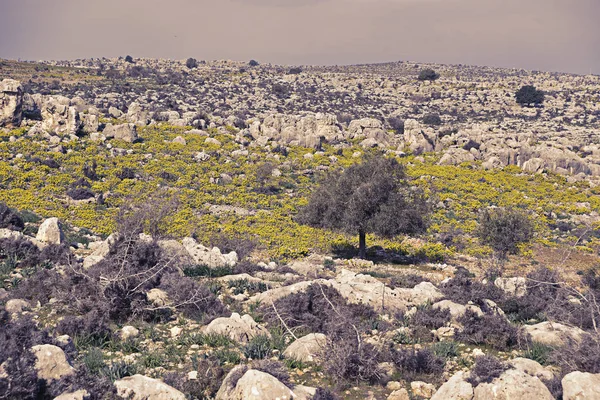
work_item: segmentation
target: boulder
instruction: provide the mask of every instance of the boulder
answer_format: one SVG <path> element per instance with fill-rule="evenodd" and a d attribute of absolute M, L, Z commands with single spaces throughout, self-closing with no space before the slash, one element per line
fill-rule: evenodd
<path fill-rule="evenodd" d="M 581 340 L 582 336 L 585 332 L 579 328 L 575 327 L 571 327 L 555 322 L 546 321 L 533 325 L 524 325 L 524 329 L 526 333 L 530 334 L 533 341 L 552 346 L 560 346 L 565 344 L 566 340 L 574 340 L 578 342 Z"/>
<path fill-rule="evenodd" d="M 170 303 L 168 295 L 163 289 L 154 288 L 147 292 L 146 295 L 147 299 L 153 306 L 158 307 L 165 307 Z"/>
<path fill-rule="evenodd" d="M 58 218 L 48 218 L 41 224 L 38 230 L 36 237 L 37 241 L 43 244 L 62 244 L 64 241 L 64 235 Z"/>
<path fill-rule="evenodd" d="M 124 124 L 116 125 L 108 124 L 103 131 L 103 135 L 108 139 L 113 139 L 122 140 L 131 143 L 138 139 L 137 133 L 137 129 L 136 125 L 132 124 Z"/>
<path fill-rule="evenodd" d="M 564 376 L 561 382 L 563 390 L 563 400 L 585 400 L 600 399 L 600 374 L 594 374 L 575 371 Z"/>
<path fill-rule="evenodd" d="M 114 382 L 119 397 L 124 399 L 133 400 L 187 400 L 184 394 L 172 387 L 159 380 L 150 378 L 142 375 L 137 374 Z"/>
<path fill-rule="evenodd" d="M 64 393 L 59 396 L 54 398 L 54 400 L 88 400 L 90 397 L 89 393 L 84 389 L 79 390 L 74 392 Z"/>
<path fill-rule="evenodd" d="M 512 367 L 525 373 L 529 375 L 538 377 L 539 379 L 549 380 L 553 379 L 554 375 L 551 371 L 543 367 L 542 365 L 535 361 L 530 359 L 519 357 L 509 361 L 509 363 Z"/>
<path fill-rule="evenodd" d="M 472 385 L 466 380 L 468 377 L 468 373 L 461 371 L 451 377 L 447 382 L 443 384 L 431 398 L 431 400 L 471 400 L 474 396 L 474 390 Z"/>
<path fill-rule="evenodd" d="M 0 82 L 0 127 L 5 127 L 15 128 L 20 126 L 22 118 L 23 96 L 23 90 L 20 82 L 12 79 L 5 79 Z"/>
<path fill-rule="evenodd" d="M 311 333 L 296 340 L 286 348 L 283 354 L 286 358 L 304 362 L 313 362 L 319 359 L 321 359 L 327 343 L 327 337 L 321 333 Z"/>
<path fill-rule="evenodd" d="M 72 375 L 76 372 L 69 363 L 63 350 L 56 346 L 48 344 L 38 345 L 32 347 L 32 351 L 36 359 L 35 367 L 37 371 L 37 375 L 39 379 L 43 379 L 48 381 L 57 380 L 65 376 Z"/>
<path fill-rule="evenodd" d="M 126 339 L 137 337 L 139 334 L 139 330 L 133 326 L 127 325 L 122 328 L 120 334 L 120 338 L 123 340 L 128 340 Z"/>
<path fill-rule="evenodd" d="M 237 313 L 233 313 L 230 317 L 219 317 L 206 326 L 202 328 L 203 333 L 208 334 L 219 334 L 227 336 L 236 341 L 242 343 L 247 343 L 248 341 L 256 336 L 263 335 L 271 337 L 269 331 L 256 323 L 250 315 L 241 316 Z"/>
<path fill-rule="evenodd" d="M 216 396 L 215 400 L 256 400 L 279 399 L 283 400 L 287 399 L 291 400 L 297 396 L 286 386 L 270 374 L 261 371 L 249 369 L 237 382 L 233 388 L 227 386 L 232 384 L 232 382 L 225 380 Z"/>
<path fill-rule="evenodd" d="M 410 398 L 407 390 L 403 388 L 400 388 L 402 389 L 394 390 L 387 398 L 387 400 L 410 400 Z"/>
<path fill-rule="evenodd" d="M 10 299 L 12 300 L 8 300 L 5 306 L 5 310 L 10 313 L 20 313 L 24 311 L 26 309 L 30 307 L 29 303 L 25 300 L 21 299 Z"/>
<path fill-rule="evenodd" d="M 499 277 L 494 281 L 494 285 L 501 289 L 507 294 L 512 296 L 521 297 L 526 294 L 527 287 L 527 283 L 526 278 L 522 277 L 518 277 L 504 278 Z"/>
<path fill-rule="evenodd" d="M 450 300 L 442 300 L 433 304 L 431 308 L 438 309 L 448 309 L 453 319 L 455 320 L 461 317 L 465 314 L 468 309 L 474 312 L 479 316 L 483 316 L 484 314 L 481 309 L 477 306 L 473 305 L 463 305 L 453 302 Z"/>
<path fill-rule="evenodd" d="M 419 381 L 414 381 L 410 383 L 411 390 L 414 395 L 419 396 L 425 398 L 430 398 L 436 393 L 436 389 L 434 385 L 425 382 Z"/>
<path fill-rule="evenodd" d="M 41 109 L 42 123 L 41 128 L 45 131 L 54 133 L 60 136 L 76 135 L 82 129 L 83 125 L 76 107 L 71 105 L 71 100 L 63 96 L 49 96 L 44 98 Z"/>
<path fill-rule="evenodd" d="M 474 391 L 474 400 L 490 400 L 495 399 L 500 400 L 523 399 L 550 400 L 554 399 L 553 395 L 539 378 L 531 376 L 521 371 L 514 369 L 509 369 L 503 373 L 500 377 L 496 378 L 490 383 L 482 383 L 477 386 Z"/>

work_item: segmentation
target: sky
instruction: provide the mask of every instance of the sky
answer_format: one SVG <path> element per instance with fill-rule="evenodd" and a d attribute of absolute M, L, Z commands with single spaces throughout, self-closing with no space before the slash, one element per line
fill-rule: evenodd
<path fill-rule="evenodd" d="M 224 59 L 291 65 L 334 65 L 402 61 L 481 65 L 585 74 L 590 73 L 600 74 L 600 0 L 0 0 L 0 58 L 31 60 L 60 60 L 81 58 L 125 56 L 158 58 L 211 60 Z"/>

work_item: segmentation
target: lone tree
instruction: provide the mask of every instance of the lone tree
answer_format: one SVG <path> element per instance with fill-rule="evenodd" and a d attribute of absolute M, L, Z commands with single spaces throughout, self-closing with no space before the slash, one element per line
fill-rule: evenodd
<path fill-rule="evenodd" d="M 256 60 L 252 59 L 253 60 L 250 60 L 248 64 L 250 65 L 248 66 L 254 67 L 259 65 L 259 64 Z"/>
<path fill-rule="evenodd" d="M 436 73 L 433 69 L 428 68 L 420 71 L 418 78 L 418 80 L 422 81 L 426 81 L 426 80 L 430 81 L 434 81 L 438 79 L 440 75 Z"/>
<path fill-rule="evenodd" d="M 193 69 L 197 67 L 198 65 L 198 63 L 196 59 L 194 58 L 188 58 L 186 62 L 186 67 L 190 69 Z"/>
<path fill-rule="evenodd" d="M 519 250 L 518 245 L 529 242 L 533 238 L 534 230 L 533 223 L 525 213 L 515 209 L 509 208 L 494 208 L 482 210 L 479 215 L 478 226 L 475 232 L 482 244 L 488 245 L 493 249 L 496 256 L 500 261 L 506 261 L 508 254 L 518 254 Z"/>
<path fill-rule="evenodd" d="M 364 259 L 366 255 L 366 233 L 373 233 L 386 237 L 392 237 L 401 234 L 414 234 L 422 232 L 426 229 L 426 219 L 429 209 L 421 191 L 411 185 L 407 179 L 404 167 L 395 160 L 378 155 L 369 155 L 360 164 L 356 164 L 343 171 L 337 170 L 327 175 L 312 195 L 307 206 L 300 211 L 297 221 L 315 227 L 324 228 L 359 235 L 359 257 Z"/>
<path fill-rule="evenodd" d="M 133 63 L 134 61 L 132 56 L 128 55 L 125 57 L 125 61 L 129 63 Z"/>
<path fill-rule="evenodd" d="M 535 105 L 543 103 L 545 95 L 543 91 L 537 90 L 534 86 L 530 85 L 525 85 L 520 88 L 516 93 L 516 102 L 522 106 L 528 106 Z"/>

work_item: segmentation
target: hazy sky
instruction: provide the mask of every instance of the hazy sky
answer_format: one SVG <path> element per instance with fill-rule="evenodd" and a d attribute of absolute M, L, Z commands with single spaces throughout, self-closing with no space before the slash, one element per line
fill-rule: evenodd
<path fill-rule="evenodd" d="M 600 74 L 600 0 L 0 0 L 0 58 L 36 60 L 123 56 L 146 57 L 250 60 L 283 64 L 347 64 L 405 60 L 424 62 L 488 65 L 542 70 Z"/>

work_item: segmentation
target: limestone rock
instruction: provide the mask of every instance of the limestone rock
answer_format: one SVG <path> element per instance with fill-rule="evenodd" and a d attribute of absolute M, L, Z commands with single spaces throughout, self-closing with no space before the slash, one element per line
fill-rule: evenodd
<path fill-rule="evenodd" d="M 540 379 L 529 375 L 521 371 L 514 369 L 509 369 L 490 383 L 482 383 L 477 386 L 474 391 L 474 400 L 491 400 L 495 399 L 500 400 L 522 399 L 553 400 L 554 398 L 548 389 Z"/>
<path fill-rule="evenodd" d="M 172 387 L 159 380 L 150 378 L 142 375 L 137 374 L 114 382 L 119 397 L 130 400 L 184 400 L 186 399 L 185 395 Z"/>
<path fill-rule="evenodd" d="M 600 399 L 600 374 L 595 374 L 580 372 L 576 371 L 568 374 L 561 381 L 563 389 L 563 400 L 585 400 Z"/>
<path fill-rule="evenodd" d="M 196 263 L 205 265 L 211 268 L 229 267 L 233 267 L 238 261 L 237 253 L 233 252 L 223 255 L 218 247 L 213 247 L 211 250 L 196 242 L 196 240 L 190 237 L 188 237 L 183 239 L 182 243 L 184 247 Z"/>
<path fill-rule="evenodd" d="M 12 79 L 5 79 L 0 82 L 0 127 L 5 126 L 15 128 L 20 126 L 22 118 L 23 96 L 23 90 L 20 82 Z"/>
<path fill-rule="evenodd" d="M 10 299 L 12 300 L 8 300 L 5 306 L 5 310 L 10 313 L 20 313 L 24 311 L 26 309 L 30 307 L 29 303 L 25 300 L 21 299 Z"/>
<path fill-rule="evenodd" d="M 438 309 L 448 309 L 453 319 L 455 320 L 461 317 L 469 310 L 474 311 L 478 316 L 483 316 L 484 314 L 481 309 L 477 306 L 473 305 L 463 305 L 453 302 L 450 300 L 442 300 L 433 304 L 431 308 Z"/>
<path fill-rule="evenodd" d="M 270 336 L 269 331 L 256 323 L 250 315 L 241 316 L 237 313 L 233 313 L 230 318 L 223 317 L 217 318 L 202 329 L 205 334 L 220 334 L 225 335 L 238 342 L 242 343 L 246 343 L 255 336 L 261 335 Z"/>
<path fill-rule="evenodd" d="M 541 343 L 552 346 L 560 346 L 565 344 L 565 340 L 569 339 L 577 341 L 580 341 L 584 331 L 576 327 L 571 327 L 558 323 L 547 321 L 532 325 L 524 325 L 524 330 L 531 335 L 532 340 Z"/>
<path fill-rule="evenodd" d="M 313 362 L 322 357 L 327 342 L 327 338 L 324 334 L 318 333 L 311 333 L 296 340 L 287 347 L 283 353 L 286 358 L 306 362 Z"/>
<path fill-rule="evenodd" d="M 228 400 L 256 400 L 277 399 L 286 400 L 295 398 L 294 393 L 282 383 L 270 374 L 260 371 L 250 369 L 239 379 Z M 217 396 L 216 398 L 225 400 L 225 398 L 221 398 Z"/>
<path fill-rule="evenodd" d="M 103 135 L 108 139 L 113 139 L 122 140 L 126 142 L 132 143 L 138 138 L 137 133 L 137 129 L 136 125 L 132 124 L 124 124 L 116 125 L 108 124 L 103 131 Z"/>
<path fill-rule="evenodd" d="M 436 393 L 436 389 L 434 385 L 425 382 L 419 381 L 414 381 L 410 383 L 411 387 L 411 390 L 414 395 L 419 396 L 426 398 L 430 398 Z"/>
<path fill-rule="evenodd" d="M 41 224 L 39 228 L 36 236 L 36 240 L 44 244 L 62 244 L 64 241 L 64 235 L 58 218 L 48 218 Z"/>
<path fill-rule="evenodd" d="M 65 393 L 64 393 L 53 399 L 56 400 L 86 400 L 90 398 L 90 396 L 88 392 L 84 389 L 75 392 Z"/>
<path fill-rule="evenodd" d="M 387 398 L 387 400 L 410 400 L 410 398 L 407 390 L 403 388 L 402 388 L 392 392 Z"/>
<path fill-rule="evenodd" d="M 443 384 L 431 398 L 431 400 L 471 400 L 474 396 L 474 390 L 472 385 L 466 381 L 468 375 L 465 371 L 461 371 L 452 376 L 447 382 Z"/>
<path fill-rule="evenodd" d="M 535 376 L 541 379 L 550 380 L 554 377 L 554 374 L 550 371 L 537 362 L 533 360 L 525 358 L 518 357 L 509 361 L 509 364 L 513 366 L 514 368 L 532 376 Z"/>
<path fill-rule="evenodd" d="M 168 295 L 163 289 L 154 288 L 146 293 L 147 300 L 156 307 L 162 307 L 166 306 L 170 303 Z"/>
<path fill-rule="evenodd" d="M 524 296 L 526 294 L 527 286 L 526 278 L 522 277 L 518 277 L 504 278 L 498 277 L 494 282 L 495 286 L 499 287 L 501 289 L 506 293 L 513 296 L 520 297 Z"/>
<path fill-rule="evenodd" d="M 120 336 L 122 340 L 128 340 L 126 339 L 137 337 L 139 334 L 139 330 L 132 326 L 128 325 L 126 326 L 125 326 L 121 329 Z"/>
<path fill-rule="evenodd" d="M 35 368 L 39 379 L 43 379 L 48 381 L 57 380 L 65 376 L 71 375 L 75 373 L 75 371 L 69 363 L 63 350 L 56 346 L 48 344 L 38 345 L 32 347 L 32 351 L 36 358 Z"/>

